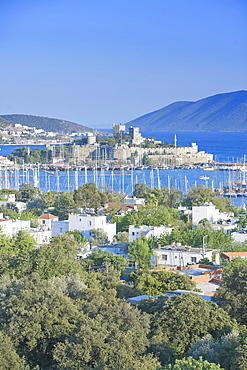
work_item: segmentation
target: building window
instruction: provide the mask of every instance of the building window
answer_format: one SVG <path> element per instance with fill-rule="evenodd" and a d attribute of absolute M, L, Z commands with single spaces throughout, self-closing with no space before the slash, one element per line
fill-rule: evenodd
<path fill-rule="evenodd" d="M 91 226 L 92 224 L 92 222 L 90 221 L 88 221 L 88 226 Z"/>
<path fill-rule="evenodd" d="M 191 257 L 191 261 L 192 263 L 196 263 L 197 261 L 196 262 L 196 257 Z"/>
<path fill-rule="evenodd" d="M 132 236 L 136 235 L 135 234 L 135 232 L 132 232 Z"/>
<path fill-rule="evenodd" d="M 45 224 L 45 220 L 42 220 L 42 223 Z"/>
<path fill-rule="evenodd" d="M 162 260 L 167 261 L 167 255 L 166 254 L 162 254 L 161 257 Z"/>
<path fill-rule="evenodd" d="M 60 233 L 64 232 L 63 231 L 61 227 L 60 229 Z"/>

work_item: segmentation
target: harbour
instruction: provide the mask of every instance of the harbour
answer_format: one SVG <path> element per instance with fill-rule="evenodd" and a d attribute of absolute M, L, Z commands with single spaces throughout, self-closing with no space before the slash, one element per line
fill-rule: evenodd
<path fill-rule="evenodd" d="M 211 188 L 220 196 L 225 196 L 231 198 L 234 205 L 243 206 L 247 198 L 246 189 L 247 185 L 246 178 L 247 169 L 245 156 L 247 137 L 247 133 L 237 133 L 179 132 L 177 138 L 179 145 L 189 145 L 190 141 L 198 142 L 201 150 L 213 153 L 213 160 L 208 163 L 189 164 L 163 163 L 147 165 L 137 164 L 126 164 L 124 160 L 115 165 L 107 164 L 102 160 L 96 158 L 90 165 L 77 163 L 73 164 L 62 163 L 42 164 L 31 164 L 25 163 L 9 167 L 4 165 L 0 166 L 0 188 L 19 189 L 25 182 L 29 182 L 38 187 L 44 192 L 54 191 L 58 192 L 71 191 L 89 182 L 95 182 L 98 188 L 103 191 L 112 191 L 123 194 L 132 195 L 136 183 L 144 183 L 151 188 L 164 186 L 179 189 L 185 194 L 194 186 L 202 185 Z M 144 137 L 154 136 L 166 142 L 171 141 L 174 137 L 174 132 L 143 132 Z M 1 145 L 1 155 L 9 155 L 18 145 Z M 39 148 L 43 150 L 44 146 L 37 145 L 27 145 L 30 149 Z M 222 147 L 222 134 L 229 145 Z"/>
<path fill-rule="evenodd" d="M 112 169 L 98 168 L 71 168 L 53 169 L 48 166 L 38 166 L 8 169 L 0 169 L 0 189 L 14 189 L 19 190 L 22 185 L 26 182 L 32 183 L 34 187 L 38 187 L 44 192 L 48 192 L 52 191 L 61 192 L 75 190 L 89 182 L 94 182 L 101 191 L 112 191 L 132 196 L 136 183 L 144 183 L 150 188 L 166 186 L 166 187 L 180 189 L 184 195 L 194 186 L 199 186 L 201 185 L 212 188 L 219 196 L 231 197 L 233 205 L 239 206 L 243 206 L 245 201 L 247 202 L 247 182 L 245 176 L 245 172 L 240 171 L 223 171 L 219 169 L 207 172 L 207 176 L 205 176 L 204 167 L 186 168 L 133 168 L 116 168 Z"/>

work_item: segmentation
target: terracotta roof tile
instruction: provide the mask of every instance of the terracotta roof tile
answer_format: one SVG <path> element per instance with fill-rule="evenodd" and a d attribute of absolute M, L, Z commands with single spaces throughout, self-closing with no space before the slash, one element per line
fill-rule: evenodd
<path fill-rule="evenodd" d="M 47 213 L 39 217 L 39 219 L 57 219 L 58 217 L 53 215 L 49 213 Z"/>

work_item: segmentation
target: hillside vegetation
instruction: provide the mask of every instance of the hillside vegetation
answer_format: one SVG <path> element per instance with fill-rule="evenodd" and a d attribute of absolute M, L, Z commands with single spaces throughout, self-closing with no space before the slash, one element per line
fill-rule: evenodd
<path fill-rule="evenodd" d="M 5 124 L 8 120 L 8 124 L 12 123 L 16 124 L 20 124 L 25 126 L 34 127 L 48 131 L 56 132 L 62 134 L 76 132 L 84 133 L 85 132 L 90 132 L 104 135 L 106 133 L 75 123 L 60 119 L 51 118 L 31 115 L 17 114 L 13 114 L 9 115 L 0 115 L 0 126 L 2 122 L 2 119 Z"/>
<path fill-rule="evenodd" d="M 244 90 L 235 92 L 220 94 L 208 97 L 194 102 L 184 101 L 173 103 L 165 107 L 137 118 L 125 124 L 127 125 L 138 126 L 141 130 L 158 131 L 236 131 L 247 131 L 247 91 Z"/>

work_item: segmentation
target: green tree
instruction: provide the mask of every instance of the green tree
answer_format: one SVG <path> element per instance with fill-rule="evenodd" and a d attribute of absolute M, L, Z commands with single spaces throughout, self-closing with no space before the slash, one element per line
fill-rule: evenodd
<path fill-rule="evenodd" d="M 205 203 L 206 202 L 212 202 L 220 211 L 224 212 L 233 210 L 233 208 L 229 199 L 225 198 L 218 198 L 212 188 L 205 187 L 204 185 L 200 185 L 199 187 L 194 186 L 190 189 L 186 195 L 186 196 L 182 203 L 187 206 L 191 207 L 194 205 L 201 205 Z"/>
<path fill-rule="evenodd" d="M 125 242 L 129 243 L 129 235 L 127 231 L 122 231 L 124 232 L 118 232 L 115 236 L 114 234 L 113 241 L 114 242 Z"/>
<path fill-rule="evenodd" d="M 79 230 L 76 230 L 72 231 L 68 231 L 64 234 L 73 235 L 74 239 L 78 242 L 78 247 L 82 247 L 86 245 L 87 243 L 88 245 L 88 241 L 86 237 L 81 234 Z"/>
<path fill-rule="evenodd" d="M 0 212 L 3 213 L 3 217 L 5 218 L 10 217 L 12 219 L 16 219 L 20 216 L 19 215 L 16 209 L 9 208 L 6 206 L 1 206 L 0 208 Z"/>
<path fill-rule="evenodd" d="M 104 193 L 98 190 L 95 184 L 96 183 L 88 183 L 74 191 L 73 198 L 76 205 L 81 208 L 85 210 L 88 208 L 92 209 L 96 214 L 98 209 L 102 207 L 105 204 L 107 197 Z"/>
<path fill-rule="evenodd" d="M 156 301 L 156 312 L 154 312 L 151 320 L 152 324 L 152 336 L 160 343 L 167 343 L 173 348 L 177 355 L 182 356 L 196 340 L 209 333 L 217 337 L 229 332 L 234 328 L 237 327 L 235 320 L 231 320 L 230 316 L 222 309 L 217 306 L 216 304 L 206 301 L 193 292 L 188 294 L 182 294 L 173 298 L 168 298 L 162 297 L 155 300 L 153 299 L 149 301 L 141 303 L 139 306 L 142 311 L 149 312 L 153 309 L 153 302 Z"/>
<path fill-rule="evenodd" d="M 203 242 L 203 237 L 207 235 L 207 246 L 213 248 L 220 248 L 224 250 L 226 247 L 232 245 L 233 241 L 231 236 L 226 234 L 223 230 L 218 231 L 209 229 L 202 227 L 197 227 L 193 229 L 181 227 L 175 227 L 172 231 L 170 235 L 165 234 L 160 237 L 157 244 L 164 245 L 168 245 L 174 242 L 176 243 L 180 242 L 184 245 L 188 245 L 193 247 L 197 247 L 202 246 Z"/>
<path fill-rule="evenodd" d="M 163 185 L 161 189 L 156 188 L 150 189 L 149 188 L 145 197 L 146 204 L 151 204 L 155 206 L 158 206 L 162 205 L 168 207 L 174 207 L 182 198 L 182 193 L 180 190 L 173 188 L 168 189 L 168 188 L 164 186 Z"/>
<path fill-rule="evenodd" d="M 47 208 L 53 207 L 55 204 L 55 199 L 58 194 L 56 194 L 58 193 L 54 191 L 51 191 L 43 193 L 43 199 L 44 203 Z"/>
<path fill-rule="evenodd" d="M 173 272 L 167 271 L 143 271 L 140 270 L 133 272 L 129 275 L 128 280 L 133 282 L 135 288 L 139 290 L 142 294 L 155 295 L 161 294 L 167 291 L 175 290 L 179 289 L 186 290 L 193 290 L 196 285 L 187 275 L 174 274 Z"/>
<path fill-rule="evenodd" d="M 141 268 L 145 269 L 150 267 L 150 258 L 153 253 L 153 252 L 149 245 L 147 238 L 145 236 L 141 236 L 143 237 L 137 239 L 128 245 L 128 253 L 132 260 L 136 262 L 139 268 Z"/>
<path fill-rule="evenodd" d="M 3 370 L 24 370 L 26 367 L 24 363 L 23 359 L 20 358 L 15 349 L 13 344 L 7 334 L 2 331 L 0 331 L 0 369 Z"/>
<path fill-rule="evenodd" d="M 149 189 L 147 185 L 143 183 L 139 183 L 135 185 L 133 195 L 134 196 L 138 198 L 145 198 L 146 194 L 147 194 L 148 190 Z"/>
<path fill-rule="evenodd" d="M 55 197 L 53 214 L 59 217 L 60 220 L 66 220 L 68 217 L 69 213 L 78 211 L 77 210 L 77 208 L 73 199 L 73 193 L 71 192 L 64 192 L 60 194 L 59 194 L 56 196 Z"/>
<path fill-rule="evenodd" d="M 33 237 L 25 230 L 21 230 L 12 238 L 11 242 L 13 246 L 15 253 L 13 257 L 9 259 L 9 272 L 11 275 L 15 275 L 19 277 L 25 276 L 30 274 L 32 270 L 31 255 L 36 247 L 36 243 Z"/>
<path fill-rule="evenodd" d="M 32 267 L 32 271 L 39 274 L 43 279 L 48 279 L 54 276 L 73 275 L 79 274 L 79 275 L 84 277 L 85 273 L 82 269 L 81 262 L 76 257 L 78 253 L 77 248 L 77 241 L 75 240 L 73 235 L 62 234 L 56 236 L 52 238 L 51 245 L 45 245 L 41 248 L 34 250 L 31 256 Z"/>
<path fill-rule="evenodd" d="M 172 208 L 166 207 L 162 205 L 157 207 L 152 205 L 152 206 L 143 207 L 136 211 L 128 212 L 126 216 L 120 217 L 122 216 L 116 216 L 112 218 L 112 221 L 117 223 L 117 232 L 124 231 L 128 231 L 130 225 L 138 226 L 143 225 L 157 226 L 166 225 L 170 225 L 174 226 L 178 224 L 179 218 L 179 214 L 177 210 Z"/>
<path fill-rule="evenodd" d="M 32 201 L 36 199 L 41 197 L 41 192 L 39 188 L 33 187 L 35 186 L 31 183 L 25 182 L 20 188 L 20 189 L 16 195 L 16 199 L 19 201 L 21 201 L 27 203 Z"/>
<path fill-rule="evenodd" d="M 121 255 L 117 255 L 113 253 L 99 249 L 100 250 L 93 250 L 91 254 L 88 257 L 88 259 L 92 260 L 94 268 L 95 267 L 102 267 L 102 266 L 107 269 L 111 267 L 121 272 L 122 271 L 128 266 L 128 262 L 127 258 L 126 258 Z"/>
<path fill-rule="evenodd" d="M 219 364 L 226 370 L 232 370 L 236 369 L 236 362 L 239 356 L 237 349 L 240 348 L 241 338 L 237 330 L 233 330 L 232 332 L 225 334 L 221 337 L 216 339 L 211 336 L 213 335 L 208 334 L 202 338 L 198 339 L 195 343 L 194 342 L 187 353 L 187 355 L 191 356 L 198 361 L 201 357 L 202 359 L 207 361 Z"/>
<path fill-rule="evenodd" d="M 80 311 L 73 300 L 52 287 L 49 282 L 41 281 L 38 275 L 36 275 L 23 280 L 17 285 L 15 280 L 6 287 L 6 282 L 0 283 L 2 293 L 0 303 L 0 326 L 9 336 L 17 349 L 17 352 L 28 360 L 29 364 L 33 366 L 39 365 L 43 368 L 53 368 L 52 351 L 56 342 L 65 340 L 77 327 L 82 316 Z M 10 288 L 12 284 L 12 289 L 10 296 L 6 290 Z"/>
<path fill-rule="evenodd" d="M 91 232 L 91 244 L 95 246 L 102 245 L 104 245 L 109 242 L 107 234 L 102 228 L 97 228 L 99 229 L 92 229 Z"/>
<path fill-rule="evenodd" d="M 206 202 L 212 202 L 216 196 L 212 188 L 205 187 L 204 185 L 200 185 L 199 187 L 194 186 L 190 189 L 186 195 L 186 197 L 183 202 L 184 205 L 191 207 L 194 205 L 200 205 L 205 203 Z"/>
<path fill-rule="evenodd" d="M 224 280 L 220 287 L 217 291 L 215 297 L 222 308 L 223 307 L 232 317 L 236 318 L 239 323 L 247 325 L 247 314 L 246 310 L 247 300 L 247 261 L 240 258 L 236 258 L 235 260 L 231 261 L 224 266 Z"/>
<path fill-rule="evenodd" d="M 168 365 L 163 368 L 163 370 L 219 370 L 223 368 L 219 367 L 221 366 L 214 363 L 210 363 L 207 361 L 203 361 L 202 359 L 196 360 L 191 357 L 188 357 L 190 358 L 180 360 L 176 360 L 174 365 Z"/>
<path fill-rule="evenodd" d="M 55 347 L 54 356 L 60 369 L 89 369 L 94 368 L 99 369 L 120 370 L 135 370 L 140 369 L 155 370 L 158 364 L 156 359 L 149 355 L 146 355 L 146 349 L 148 345 L 147 335 L 149 330 L 149 320 L 148 315 L 140 313 L 137 309 L 122 301 L 115 298 L 107 292 L 107 299 L 100 293 L 85 297 L 85 306 L 82 300 L 82 310 L 87 316 L 87 321 L 82 321 L 78 331 L 75 335 L 68 337 L 66 342 L 60 343 Z"/>

